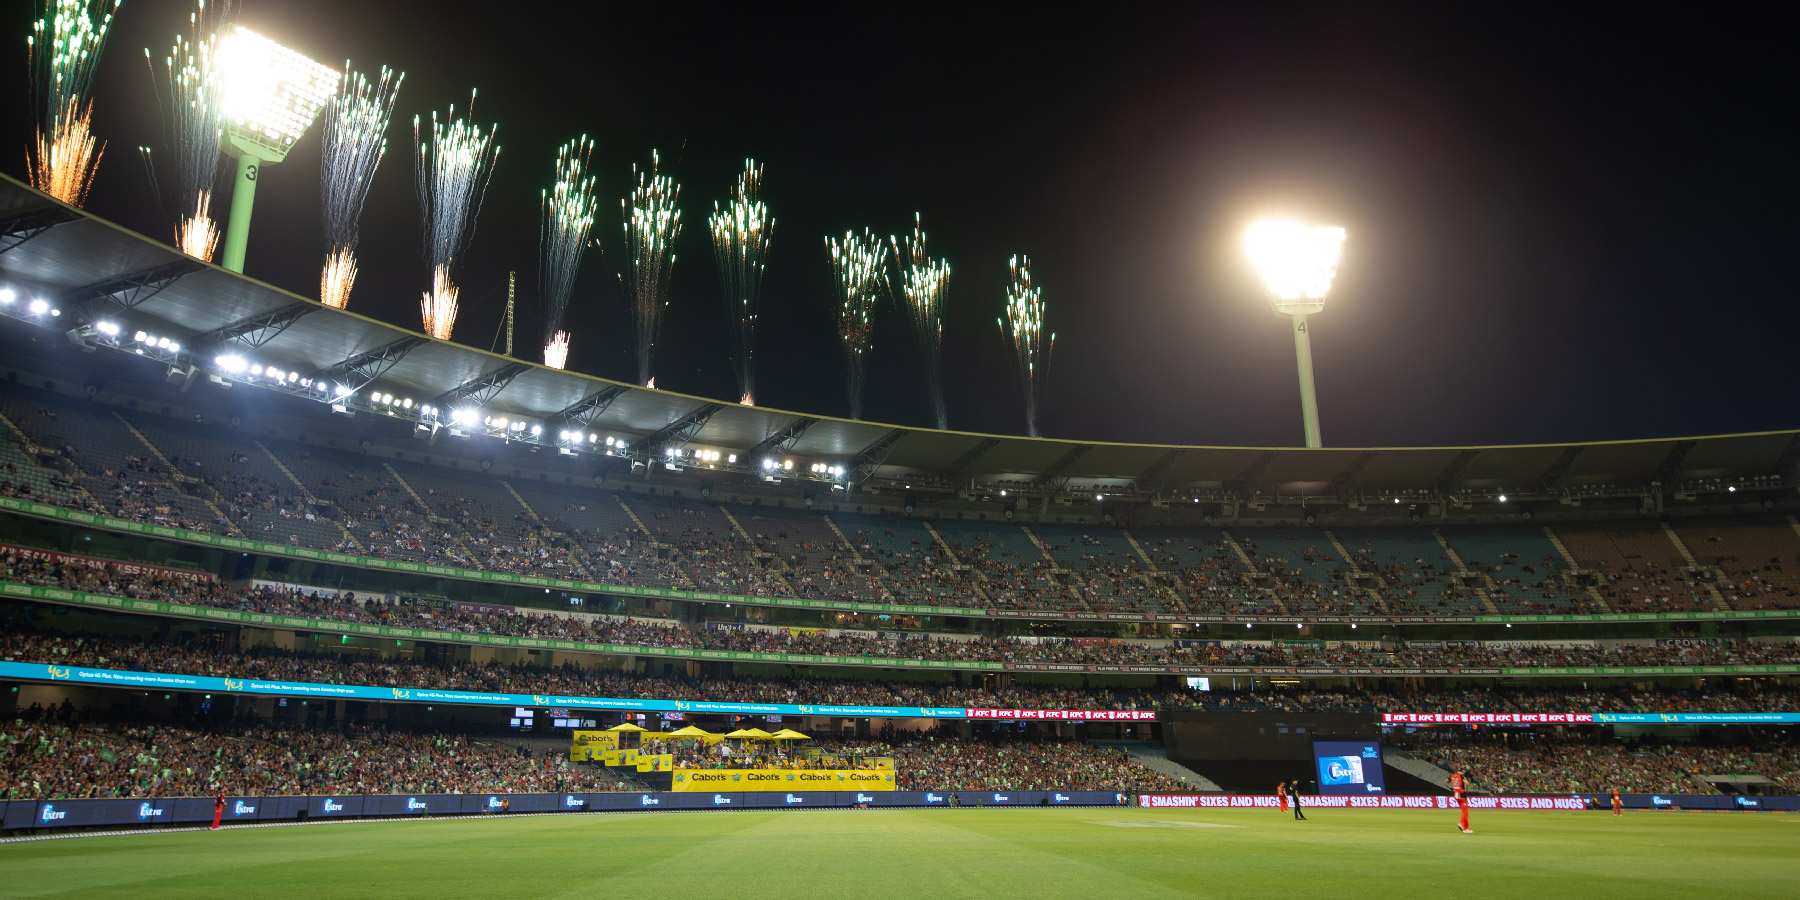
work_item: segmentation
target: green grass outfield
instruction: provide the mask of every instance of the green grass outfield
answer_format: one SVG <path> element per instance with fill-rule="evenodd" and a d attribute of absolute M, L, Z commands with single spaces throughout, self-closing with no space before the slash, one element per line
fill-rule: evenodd
<path fill-rule="evenodd" d="M 69 839 L 0 845 L 0 898 L 129 898 L 133 900 L 252 898 L 623 898 L 1008 898 L 1014 900 L 1126 898 L 1372 898 L 1458 900 L 1489 898 L 1794 898 L 1800 895 L 1800 814 L 1641 812 L 1616 819 L 1602 812 L 1495 812 L 1476 816 L 1472 836 L 1456 832 L 1453 812 L 1398 810 L 1319 810 L 1300 823 L 1272 810 L 933 809 L 558 815 L 315 825 Z"/>

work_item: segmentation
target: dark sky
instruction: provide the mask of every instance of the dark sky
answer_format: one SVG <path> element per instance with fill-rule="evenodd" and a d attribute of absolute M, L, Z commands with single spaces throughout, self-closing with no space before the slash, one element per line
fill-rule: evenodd
<path fill-rule="evenodd" d="M 760 403 L 802 411 L 846 414 L 823 236 L 851 228 L 900 233 L 922 211 L 933 249 L 954 267 L 944 338 L 952 428 L 1022 433 L 1022 399 L 998 327 L 1009 254 L 1029 253 L 1058 338 L 1042 419 L 1047 436 L 1110 440 L 1289 446 L 1301 437 L 1290 329 L 1271 312 L 1239 246 L 1247 223 L 1273 212 L 1347 227 L 1346 257 L 1328 308 L 1312 325 L 1326 445 L 1473 444 L 1625 438 L 1795 427 L 1800 395 L 1789 361 L 1795 243 L 1793 7 L 1466 4 L 1381 6 L 1284 4 L 980 8 L 841 4 L 811 10 L 764 4 L 570 4 L 603 12 L 543 14 L 555 4 L 248 0 L 240 21 L 322 61 L 400 67 L 408 76 L 365 219 L 355 310 L 414 328 L 427 272 L 420 253 L 409 121 L 480 91 L 476 120 L 499 123 L 500 161 L 460 279 L 466 300 L 455 339 L 488 348 L 502 311 L 506 270 L 522 275 L 521 356 L 536 344 L 537 199 L 561 142 L 584 132 L 597 139 L 603 252 L 590 255 L 573 305 L 574 369 L 628 381 L 634 374 L 617 203 L 653 147 L 683 187 L 684 230 L 657 372 L 659 387 L 733 398 L 724 316 L 704 218 L 748 155 L 766 163 L 766 199 L 777 218 L 758 353 Z M 123 8 L 96 87 L 97 130 L 109 147 L 89 208 L 139 231 L 167 237 L 133 148 L 164 144 L 141 50 L 162 55 L 192 6 L 183 0 L 129 0 Z M 314 297 L 319 257 L 318 128 L 260 183 L 246 273 Z M 929 425 L 918 349 L 891 307 L 878 319 L 865 417 Z M 4 135 L 8 172 L 21 175 L 29 112 L 23 55 L 26 3 L 5 14 L 14 102 Z"/>

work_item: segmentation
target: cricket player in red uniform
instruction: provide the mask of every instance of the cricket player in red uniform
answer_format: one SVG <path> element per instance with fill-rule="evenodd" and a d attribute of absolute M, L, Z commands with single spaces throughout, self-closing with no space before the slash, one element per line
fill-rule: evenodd
<path fill-rule="evenodd" d="M 1622 799 L 1619 791 L 1615 788 L 1611 790 L 1612 814 L 1616 817 L 1622 816 Z"/>
<path fill-rule="evenodd" d="M 1280 811 L 1284 813 L 1288 812 L 1288 801 L 1286 791 L 1286 782 L 1277 784 L 1277 794 L 1279 801 Z"/>
<path fill-rule="evenodd" d="M 217 796 L 215 800 L 215 814 L 211 826 L 212 830 L 219 830 L 223 811 L 225 808 L 225 790 L 222 785 L 218 790 Z"/>
<path fill-rule="evenodd" d="M 1468 803 L 1466 795 L 1466 780 L 1464 772 L 1459 769 L 1451 774 L 1447 784 L 1452 790 L 1460 811 L 1459 831 L 1466 834 L 1472 832 L 1469 826 L 1469 818 Z"/>

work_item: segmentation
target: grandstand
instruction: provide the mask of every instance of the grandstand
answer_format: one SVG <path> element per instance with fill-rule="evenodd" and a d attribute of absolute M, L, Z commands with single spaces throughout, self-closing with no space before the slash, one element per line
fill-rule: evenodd
<path fill-rule="evenodd" d="M 1363 737 L 1406 748 L 1409 790 L 1434 791 L 1433 764 L 1485 767 L 1494 792 L 1598 792 L 1614 786 L 1703 797 L 1786 797 L 1800 789 L 1791 737 L 1757 723 L 1794 708 L 1800 664 L 1795 432 L 1561 447 L 1334 449 L 1161 447 L 990 436 L 839 420 L 616 384 L 428 339 L 212 269 L 0 180 L 1 281 L 55 299 L 74 332 L 0 310 L 0 661 L 12 742 L 179 761 L 166 778 L 95 777 L 0 752 L 6 809 L 81 798 L 206 794 L 220 777 L 267 798 L 345 793 L 587 798 L 579 804 L 679 802 L 672 771 L 560 752 L 588 722 L 666 729 L 794 728 L 812 743 L 738 746 L 732 761 L 797 774 L 828 754 L 896 760 L 896 797 L 930 806 L 946 792 L 1116 804 L 1121 794 L 1267 788 L 1308 771 L 1312 734 Z M 1383 720 L 1383 715 L 1563 716 L 1531 746 Z M 215 762 L 228 747 L 263 759 L 322 758 L 310 771 L 283 762 L 245 775 Z M 1651 736 L 1600 716 L 1686 717 Z M 671 751 L 690 774 L 723 764 L 694 746 Z M 154 696 L 106 680 L 149 678 L 174 686 Z M 483 417 L 453 421 L 423 411 L 477 408 Z M 857 806 L 858 791 L 820 802 Z"/>

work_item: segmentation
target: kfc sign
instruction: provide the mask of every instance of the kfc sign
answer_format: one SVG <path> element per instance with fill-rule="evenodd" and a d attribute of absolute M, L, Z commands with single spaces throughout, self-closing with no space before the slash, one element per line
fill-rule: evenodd
<path fill-rule="evenodd" d="M 1155 721 L 1156 715 L 1155 711 L 1121 710 L 1042 710 L 1020 709 L 970 709 L 965 709 L 965 718 L 977 719 L 1080 721 Z"/>
<path fill-rule="evenodd" d="M 1569 713 L 1384 713 L 1381 720 L 1383 725 L 1410 724 L 1546 724 L 1591 723 L 1595 721 L 1593 714 Z"/>

